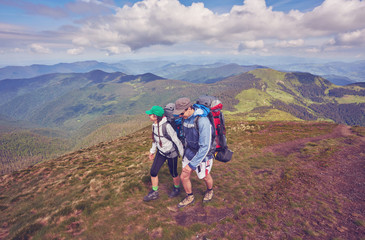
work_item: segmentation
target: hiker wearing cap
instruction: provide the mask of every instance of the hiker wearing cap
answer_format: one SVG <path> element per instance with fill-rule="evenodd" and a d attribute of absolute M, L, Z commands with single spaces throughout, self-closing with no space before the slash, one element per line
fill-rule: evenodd
<path fill-rule="evenodd" d="M 213 161 L 212 149 L 215 144 L 212 135 L 213 129 L 209 119 L 207 117 L 207 113 L 204 109 L 192 104 L 189 98 L 180 98 L 175 103 L 174 115 L 178 115 L 183 118 L 183 130 L 185 138 L 185 154 L 182 161 L 182 172 L 180 176 L 185 191 L 187 195 L 178 205 L 179 208 L 187 206 L 193 203 L 195 200 L 192 190 L 192 186 L 190 178 L 192 170 L 196 172 L 199 179 L 204 179 L 207 189 L 202 202 L 207 202 L 211 200 L 213 196 L 213 179 L 210 173 L 212 167 Z"/>
<path fill-rule="evenodd" d="M 178 138 L 175 131 L 169 123 L 164 115 L 164 109 L 159 106 L 154 106 L 149 110 L 145 112 L 148 114 L 151 121 L 153 122 L 152 127 L 152 137 L 153 141 L 152 146 L 150 150 L 149 157 L 153 162 L 150 172 L 152 185 L 152 190 L 144 197 L 144 201 L 149 201 L 157 199 L 159 197 L 158 186 L 158 173 L 163 164 L 167 160 L 168 165 L 170 173 L 173 178 L 173 182 L 174 184 L 173 189 L 169 195 L 169 197 L 175 197 L 179 195 L 180 191 L 180 178 L 177 171 L 177 164 L 178 154 L 183 157 L 184 151 L 183 146 L 181 142 Z"/>

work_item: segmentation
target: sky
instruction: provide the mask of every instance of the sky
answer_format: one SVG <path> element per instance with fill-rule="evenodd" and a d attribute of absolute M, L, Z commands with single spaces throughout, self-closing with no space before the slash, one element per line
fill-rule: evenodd
<path fill-rule="evenodd" d="M 203 59 L 218 58 L 244 59 L 254 64 L 255 59 L 288 59 L 319 59 L 323 61 L 353 61 L 365 59 L 365 0 L 215 0 L 59 0 L 55 1 L 45 0 L 0 0 L 0 66 L 39 64 L 53 64 L 61 62 L 72 62 L 90 60 L 109 62 L 117 62 L 122 60 L 152 58 L 179 59 L 195 57 Z"/>

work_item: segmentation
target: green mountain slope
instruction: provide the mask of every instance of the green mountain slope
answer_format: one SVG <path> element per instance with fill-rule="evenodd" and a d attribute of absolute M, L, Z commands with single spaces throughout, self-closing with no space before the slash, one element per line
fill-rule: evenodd
<path fill-rule="evenodd" d="M 16 170 L 20 170 L 44 160 L 53 158 L 62 154 L 71 149 L 71 142 L 67 139 L 61 136 L 57 136 L 57 132 L 53 131 L 48 132 L 48 134 L 55 134 L 52 136 L 46 137 L 45 130 L 38 129 L 36 130 L 14 130 L 8 133 L 4 133 L 0 134 L 0 175 L 12 172 Z"/>
<path fill-rule="evenodd" d="M 259 68 L 267 68 L 265 67 L 256 65 L 248 66 L 243 66 L 236 64 L 227 64 L 222 66 L 205 66 L 201 68 L 189 71 L 181 72 L 177 74 L 173 75 L 169 75 L 169 77 L 189 82 L 198 83 L 213 83 L 221 80 L 228 77 L 236 75 L 253 70 Z"/>
<path fill-rule="evenodd" d="M 327 120 L 354 125 L 364 125 L 364 118 L 365 90 L 358 86 L 337 86 L 322 78 L 308 73 L 288 73 L 262 68 L 225 79 L 211 84 L 195 84 L 182 81 L 162 79 L 154 74 L 132 75 L 127 75 L 120 73 L 107 73 L 100 71 L 95 71 L 85 74 L 71 75 L 47 75 L 33 79 L 29 79 L 30 83 L 20 85 L 9 89 L 13 89 L 14 98 L 0 107 L 0 114 L 6 115 L 16 119 L 23 119 L 47 127 L 55 127 L 68 130 L 77 130 L 90 121 L 94 121 L 101 117 L 113 115 L 131 115 L 140 114 L 153 105 L 164 105 L 169 102 L 173 102 L 179 97 L 186 96 L 196 99 L 199 95 L 206 94 L 219 97 L 225 105 L 225 109 L 231 112 L 228 114 L 246 114 L 247 119 L 290 120 L 298 119 L 307 120 Z M 0 84 L 6 84 L 4 79 Z"/>
<path fill-rule="evenodd" d="M 80 115 L 79 112 L 85 113 L 86 104 L 93 107 L 87 111 L 92 113 L 99 112 L 106 114 L 110 108 L 109 105 L 114 103 L 115 97 L 121 95 L 133 95 L 134 87 L 130 84 L 123 84 L 137 79 L 145 83 L 163 78 L 151 74 L 135 75 L 126 75 L 122 73 L 108 73 L 97 70 L 91 72 L 82 74 L 54 74 L 46 75 L 29 79 L 9 79 L 0 81 L 0 91 L 2 98 L 2 104 L 0 107 L 0 112 L 15 119 L 20 119 L 29 121 L 43 126 L 62 127 L 62 123 L 69 119 Z M 112 90 L 105 95 L 99 94 L 111 89 Z M 113 88 L 117 86 L 116 93 Z M 106 87 L 105 84 L 111 84 Z M 114 92 L 116 96 L 113 96 Z"/>
<path fill-rule="evenodd" d="M 17 127 L 6 120 L 8 116 L 14 119 L 29 121 L 40 128 L 56 129 L 63 132 L 61 135 L 70 137 L 70 143 L 75 149 L 91 146 L 102 141 L 108 141 L 126 135 L 146 126 L 148 119 L 144 112 L 154 105 L 163 105 L 185 96 L 190 97 L 193 101 L 199 96 L 204 94 L 216 96 L 223 102 L 226 118 L 231 119 L 257 120 L 268 121 L 292 121 L 315 120 L 365 126 L 365 89 L 359 85 L 354 85 L 342 87 L 334 85 L 322 78 L 308 73 L 291 73 L 281 72 L 270 69 L 258 69 L 238 75 L 210 84 L 197 84 L 176 80 L 164 79 L 153 74 L 127 75 L 120 73 L 107 73 L 100 71 L 94 71 L 83 74 L 58 74 L 41 76 L 36 78 L 19 80 L 8 80 L 0 81 L 0 86 L 8 87 L 10 99 L 0 106 L 1 121 L 0 132 L 9 132 Z M 50 154 L 41 152 L 36 159 L 47 159 Z M 17 156 L 16 148 L 12 148 L 11 156 Z M 47 135 L 38 134 L 42 137 L 55 137 Z M 24 160 L 33 164 L 34 161 Z M 0 87 L 0 91 L 7 92 Z"/>
<path fill-rule="evenodd" d="M 245 114 L 245 119 L 252 120 L 292 120 L 296 119 L 309 120 L 326 120 L 353 125 L 365 125 L 365 89 L 357 86 L 348 86 L 342 87 L 334 85 L 322 78 L 308 73 L 286 73 L 277 71 L 270 69 L 257 69 L 244 74 L 227 79 L 227 81 L 235 82 L 246 81 L 245 89 L 238 94 L 236 98 L 239 102 L 235 107 L 235 111 L 228 112 L 228 114 Z M 251 78 L 253 81 L 247 82 L 246 78 Z"/>
<path fill-rule="evenodd" d="M 365 129 L 361 127 L 350 127 L 329 123 L 316 123 L 248 122 L 238 120 L 227 122 L 228 143 L 235 155 L 230 163 L 215 162 L 212 171 L 214 182 L 214 197 L 211 203 L 202 204 L 202 195 L 206 189 L 204 183 L 193 174 L 193 188 L 196 198 L 195 205 L 178 210 L 177 205 L 184 195 L 171 199 L 166 196 L 173 183 L 165 165 L 159 174 L 161 199 L 148 203 L 142 202 L 143 197 L 150 189 L 149 169 L 152 163 L 148 158 L 147 153 L 151 143 L 149 126 L 131 135 L 75 152 L 9 175 L 0 176 L 0 239 L 121 239 L 227 239 L 361 239 L 365 232 L 365 220 L 363 200 L 365 193 L 362 185 L 365 179 L 363 168 L 365 143 Z"/>
<path fill-rule="evenodd" d="M 127 75 L 120 73 L 114 73 L 110 74 L 100 71 L 95 71 L 85 74 L 74 74 L 70 75 L 64 74 L 48 75 L 26 80 L 6 80 L 0 81 L 0 85 L 5 87 L 1 89 L 4 93 L 8 91 L 13 96 L 0 106 L 0 113 L 4 115 L 10 116 L 15 119 L 22 119 L 47 127 L 54 127 L 68 130 L 76 130 L 89 122 L 105 116 L 116 115 L 132 115 L 144 113 L 145 110 L 153 105 L 163 105 L 169 102 L 173 102 L 179 97 L 186 96 L 195 98 L 202 94 L 210 94 L 219 96 L 226 95 L 222 97 L 230 106 L 234 96 L 228 93 L 233 86 L 218 83 L 213 85 L 198 85 L 176 80 L 166 80 L 152 74 L 132 75 Z M 13 87 L 9 87 L 9 83 L 11 83 Z"/>

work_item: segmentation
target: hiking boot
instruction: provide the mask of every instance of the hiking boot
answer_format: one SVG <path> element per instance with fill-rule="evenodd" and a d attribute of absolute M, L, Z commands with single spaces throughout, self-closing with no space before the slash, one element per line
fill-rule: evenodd
<path fill-rule="evenodd" d="M 213 190 L 207 190 L 204 196 L 203 201 L 204 202 L 208 202 L 212 200 L 213 196 L 214 195 Z"/>
<path fill-rule="evenodd" d="M 171 198 L 177 197 L 180 193 L 180 188 L 173 187 L 173 189 L 169 194 L 168 196 Z"/>
<path fill-rule="evenodd" d="M 194 203 L 195 200 L 194 195 L 188 195 L 178 204 L 178 208 L 182 208 L 187 206 L 193 203 Z"/>
<path fill-rule="evenodd" d="M 153 200 L 155 200 L 159 198 L 159 194 L 158 191 L 151 190 L 148 194 L 148 195 L 145 196 L 143 200 L 147 202 Z"/>

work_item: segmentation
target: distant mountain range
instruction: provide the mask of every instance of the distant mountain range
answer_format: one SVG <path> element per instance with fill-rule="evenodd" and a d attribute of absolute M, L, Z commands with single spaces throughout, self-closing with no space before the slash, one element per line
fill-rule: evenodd
<path fill-rule="evenodd" d="M 44 127 L 59 128 L 69 131 L 78 129 L 88 122 L 104 116 L 124 114 L 129 115 L 140 114 L 153 105 L 163 105 L 174 101 L 179 97 L 186 96 L 195 98 L 202 94 L 214 95 L 220 97 L 225 104 L 225 109 L 230 111 L 230 114 L 244 113 L 249 115 L 255 113 L 261 113 L 260 118 L 265 118 L 265 114 L 275 111 L 284 112 L 295 118 L 306 120 L 325 119 L 352 125 L 365 125 L 363 110 L 365 91 L 360 85 L 343 87 L 337 86 L 322 78 L 308 73 L 294 72 L 290 73 L 277 71 L 257 66 L 255 70 L 230 77 L 223 80 L 208 84 L 199 84 L 183 81 L 166 79 L 150 73 L 138 75 L 128 75 L 120 72 L 108 73 L 99 70 L 95 70 L 87 73 L 49 74 L 27 79 L 6 79 L 0 81 L 0 114 L 16 120 L 25 120 Z M 246 69 L 241 66 L 231 65 L 230 68 L 226 66 L 218 67 L 225 69 Z"/>
<path fill-rule="evenodd" d="M 36 64 L 29 66 L 9 66 L 0 68 L 0 79 L 11 79 L 26 78 L 30 78 L 42 75 L 54 73 L 83 73 L 98 69 L 108 72 L 112 72 L 123 71 L 123 66 L 110 64 L 94 61 L 82 61 L 84 62 L 65 63 L 61 63 L 53 65 L 44 65 Z"/>
<path fill-rule="evenodd" d="M 345 86 L 351 84 L 356 83 L 356 81 L 354 81 L 347 77 L 334 75 L 322 75 L 322 77 L 328 80 L 332 83 L 336 85 L 343 86 Z"/>
<path fill-rule="evenodd" d="M 164 78 L 180 80 L 197 83 L 212 83 L 223 79 L 232 76 L 259 68 L 268 68 L 267 66 L 253 65 L 241 65 L 234 63 L 228 63 L 219 62 L 212 64 L 182 64 L 166 61 L 137 61 L 125 60 L 117 63 L 109 63 L 93 61 L 87 61 L 71 63 L 61 63 L 53 65 L 10 66 L 0 68 L 0 79 L 10 79 L 29 78 L 52 73 L 86 73 L 95 70 L 101 70 L 105 72 L 122 72 L 128 75 L 137 75 L 149 72 Z M 270 66 L 270 68 L 286 72 L 308 72 L 312 74 L 319 75 L 337 85 L 344 86 L 356 82 L 365 82 L 365 61 L 359 61 L 350 63 L 336 62 L 323 64 L 313 63 L 288 64 L 282 65 L 279 64 Z"/>
<path fill-rule="evenodd" d="M 44 75 L 27 79 L 7 79 L 0 81 L 0 114 L 18 120 L 25 120 L 46 127 L 65 127 L 69 130 L 74 130 L 73 123 L 65 124 L 68 120 L 73 119 L 77 122 L 82 122 L 78 118 L 82 116 L 89 116 L 90 120 L 101 115 L 110 115 L 120 111 L 113 109 L 113 105 L 131 97 L 138 97 L 134 94 L 139 94 L 140 90 L 134 87 L 139 84 L 141 85 L 164 78 L 148 73 L 140 75 L 128 75 L 119 72 L 111 73 L 107 73 L 99 70 L 95 70 L 87 73 L 75 73 L 63 74 L 57 73 Z"/>
<path fill-rule="evenodd" d="M 236 64 L 224 64 L 226 65 L 214 66 L 206 66 L 193 70 L 187 71 L 183 71 L 178 73 L 172 74 L 168 74 L 167 77 L 184 81 L 196 83 L 213 83 L 221 80 L 225 78 L 243 73 L 256 69 L 263 68 L 267 68 L 267 67 L 256 65 L 247 66 L 243 66 Z"/>
<path fill-rule="evenodd" d="M 346 62 L 333 62 L 321 64 L 317 63 L 283 64 L 271 65 L 270 67 L 278 70 L 287 71 L 294 71 L 309 72 L 313 74 L 322 76 L 326 78 L 335 84 L 342 85 L 346 85 L 352 82 L 365 82 L 365 60 L 357 61 L 348 63 Z M 343 79 L 340 81 L 338 80 Z"/>
<path fill-rule="evenodd" d="M 359 82 L 357 83 L 353 83 L 349 85 L 351 86 L 358 86 L 364 88 L 365 88 L 365 82 Z"/>
<path fill-rule="evenodd" d="M 149 121 L 145 111 L 154 105 L 162 106 L 181 97 L 190 97 L 193 101 L 200 95 L 215 95 L 223 102 L 226 119 L 239 119 L 243 121 L 292 121 L 315 120 L 365 126 L 365 87 L 360 83 L 345 86 L 338 86 L 321 77 L 309 73 L 293 72 L 282 72 L 258 66 L 252 66 L 254 70 L 225 78 L 222 80 L 210 79 L 211 83 L 194 83 L 186 81 L 168 79 L 151 73 L 131 75 L 120 72 L 109 73 L 99 70 L 95 70 L 85 73 L 53 73 L 30 78 L 10 79 L 0 80 L 0 140 L 7 149 L 1 159 L 8 159 L 8 166 L 23 167 L 33 163 L 54 155 L 46 149 L 54 149 L 56 153 L 94 145 L 100 142 L 109 141 L 135 131 L 147 125 Z M 225 65 L 209 69 L 214 72 L 218 69 L 225 69 L 224 74 L 230 74 L 238 69 L 244 71 L 246 67 L 235 65 Z M 200 76 L 211 76 L 206 68 Z"/>

